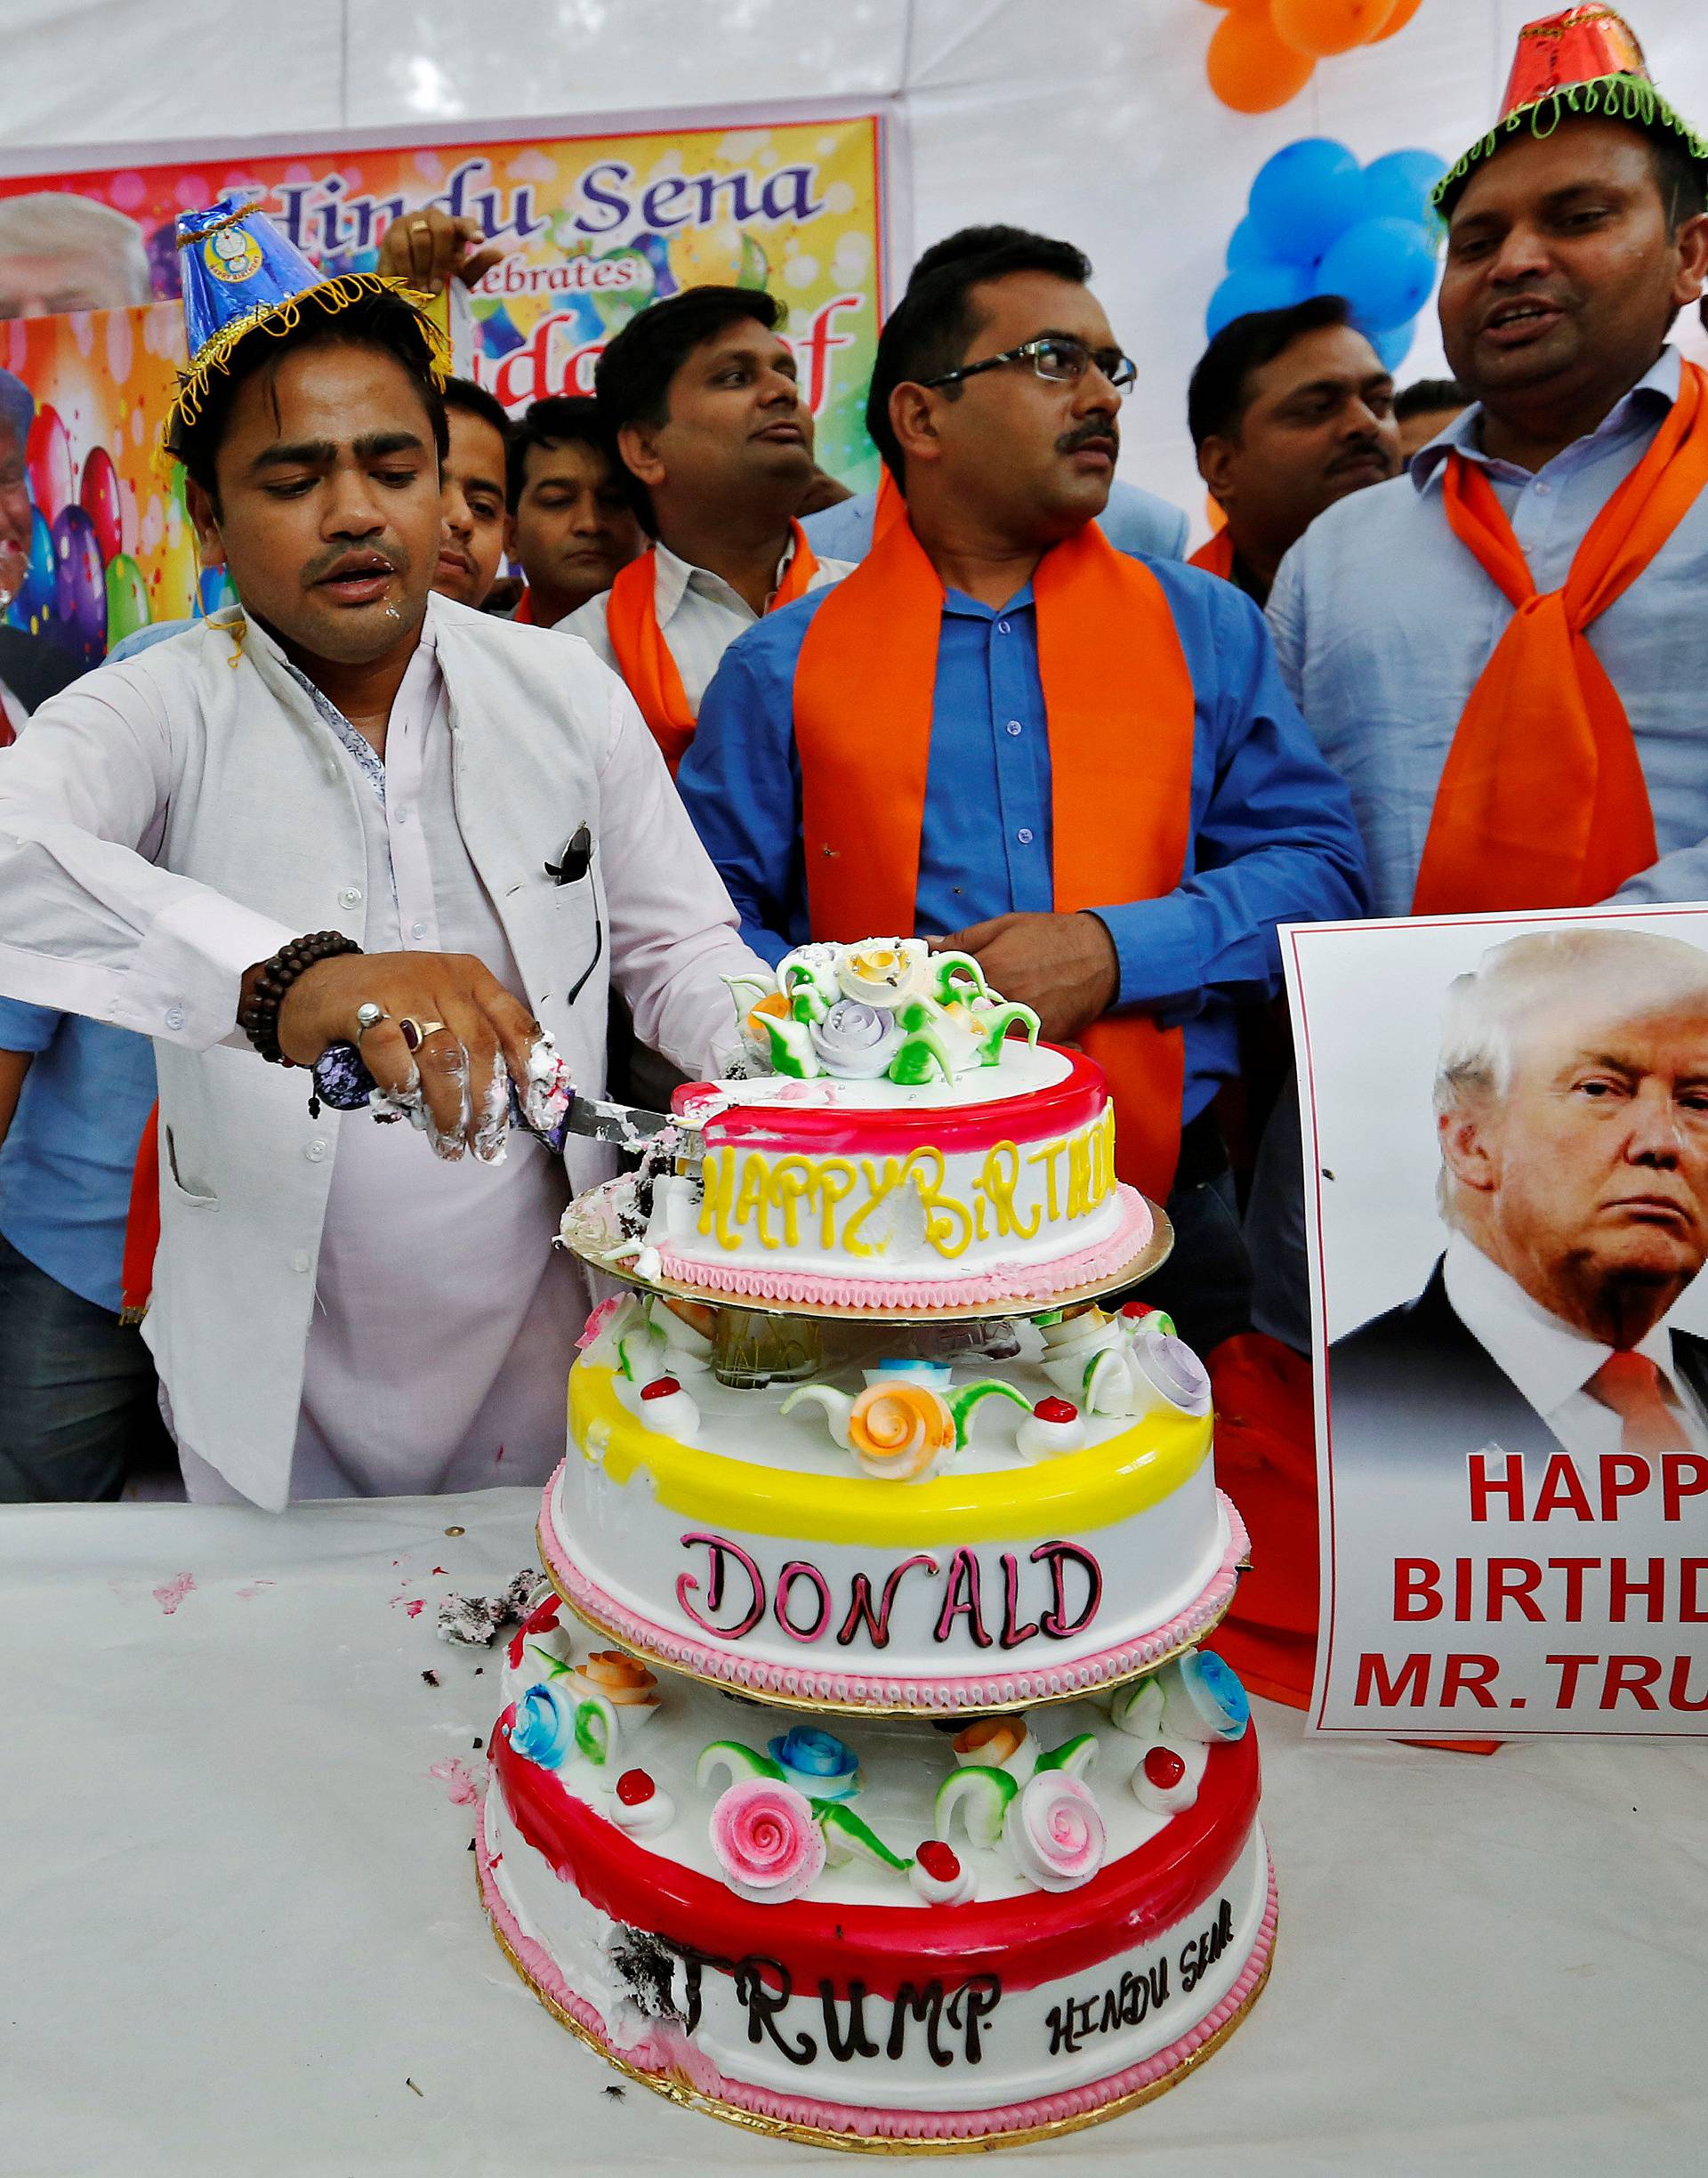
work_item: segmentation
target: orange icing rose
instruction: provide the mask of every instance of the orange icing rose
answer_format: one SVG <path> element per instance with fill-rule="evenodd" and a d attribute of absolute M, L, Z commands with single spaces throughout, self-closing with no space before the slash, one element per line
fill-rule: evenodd
<path fill-rule="evenodd" d="M 927 1386 L 904 1381 L 868 1385 L 855 1400 L 848 1418 L 848 1442 L 864 1472 L 885 1479 L 909 1479 L 928 1471 L 937 1456 L 955 1445 L 955 1419 L 942 1399 Z"/>
<path fill-rule="evenodd" d="M 976 1756 L 986 1766 L 1000 1768 L 1019 1750 L 1025 1738 L 1023 1726 L 1012 1717 L 995 1717 L 975 1722 L 955 1737 L 952 1747 L 958 1757 Z"/>
<path fill-rule="evenodd" d="M 582 1669 L 583 1675 L 616 1707 L 649 1705 L 657 1700 L 656 1680 L 652 1673 L 626 1653 L 614 1650 L 591 1653 Z"/>
<path fill-rule="evenodd" d="M 761 1000 L 751 1009 L 745 1019 L 746 1030 L 761 1047 L 767 1045 L 767 1038 L 761 1017 L 766 1016 L 786 1020 L 792 1018 L 790 999 L 782 993 L 772 993 Z"/>

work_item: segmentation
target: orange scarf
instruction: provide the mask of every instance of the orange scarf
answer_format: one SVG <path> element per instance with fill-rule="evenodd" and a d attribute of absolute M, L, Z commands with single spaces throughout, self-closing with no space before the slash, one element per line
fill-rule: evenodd
<path fill-rule="evenodd" d="M 1188 845 L 1195 709 L 1193 684 L 1168 603 L 1155 577 L 1088 525 L 1041 560 L 1034 580 L 1040 669 L 1049 727 L 1052 790 L 1054 906 L 1058 913 L 1169 894 L 1182 880 Z M 944 587 L 905 518 L 890 523 L 861 565 L 826 596 L 803 641 L 794 680 L 794 725 L 803 778 L 803 827 L 810 925 L 816 940 L 914 931 Z M 1182 1036 L 1134 1012 L 1096 1021 L 1081 1039 L 1108 1076 L 1118 1106 L 1117 1160 L 1122 1175 L 1158 1200 L 1166 1196 L 1178 1158 L 1183 1078 Z"/>
<path fill-rule="evenodd" d="M 692 738 L 697 721 L 658 620 L 656 603 L 656 555 L 650 549 L 619 572 L 608 593 L 607 630 L 617 666 L 674 776 Z M 806 594 L 818 563 L 799 522 L 791 523 L 794 553 L 783 579 L 765 609 L 774 611 Z"/>
<path fill-rule="evenodd" d="M 1443 500 L 1448 525 L 1514 607 L 1513 616 L 1466 702 L 1438 789 L 1412 909 L 1416 914 L 1594 905 L 1656 859 L 1657 848 L 1648 791 L 1626 712 L 1584 632 L 1644 572 L 1708 483 L 1708 374 L 1685 363 L 1679 398 L 1641 460 L 1607 501 L 1579 544 L 1563 589 L 1539 595 L 1515 534 L 1482 468 L 1455 452 L 1447 456 Z"/>
<path fill-rule="evenodd" d="M 1226 580 L 1233 580 L 1235 555 L 1229 529 L 1225 525 L 1214 533 L 1211 539 L 1188 559 L 1188 564 Z"/>

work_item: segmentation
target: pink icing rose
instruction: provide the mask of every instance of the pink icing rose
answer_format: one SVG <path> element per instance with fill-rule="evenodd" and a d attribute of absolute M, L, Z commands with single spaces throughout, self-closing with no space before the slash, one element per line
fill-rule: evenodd
<path fill-rule="evenodd" d="M 1108 1847 L 1104 1822 L 1093 1795 L 1084 1783 L 1059 1771 L 1035 1774 L 1009 1809 L 1003 1835 L 1022 1875 L 1041 1889 L 1063 1892 L 1088 1882 L 1102 1865 Z"/>
<path fill-rule="evenodd" d="M 583 1332 L 575 1343 L 578 1351 L 584 1351 L 596 1341 L 611 1318 L 623 1304 L 625 1296 L 616 1295 L 600 1302 L 589 1314 Z"/>
<path fill-rule="evenodd" d="M 711 1843 L 731 1891 L 750 1901 L 761 1903 L 790 1900 L 804 1892 L 825 1867 L 826 1843 L 804 1795 L 787 1784 L 759 1777 L 733 1783 L 715 1803 L 710 1820 Z"/>

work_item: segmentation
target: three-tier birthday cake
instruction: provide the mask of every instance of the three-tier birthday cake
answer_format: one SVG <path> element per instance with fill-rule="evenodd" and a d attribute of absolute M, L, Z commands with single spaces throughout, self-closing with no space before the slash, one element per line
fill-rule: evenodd
<path fill-rule="evenodd" d="M 1097 1306 L 1167 1252 L 1166 1220 L 1115 1176 L 1113 1114 L 1100 1073 L 1086 1057 L 1037 1045 L 1035 1017 L 988 990 L 975 962 L 908 940 L 801 948 L 743 1005 L 751 1077 L 689 1086 L 639 1170 L 571 1206 L 565 1239 L 636 1288 L 595 1311 L 570 1382 L 568 1458 L 545 1491 L 539 1535 L 552 1588 L 512 1644 L 477 1853 L 487 1908 L 517 1967 L 565 2022 L 649 2085 L 723 2116 L 835 2145 L 976 2146 L 1036 2137 L 1114 2113 L 1169 2085 L 1236 2022 L 1267 1972 L 1275 1909 L 1245 1698 L 1227 1666 L 1197 1645 L 1229 1601 L 1245 1537 L 1214 1484 L 1208 1379 L 1165 1317 L 1138 1302 Z"/>

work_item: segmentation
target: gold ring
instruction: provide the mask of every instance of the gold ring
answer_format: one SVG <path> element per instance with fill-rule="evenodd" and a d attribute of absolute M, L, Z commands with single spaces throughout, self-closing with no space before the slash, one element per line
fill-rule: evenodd
<path fill-rule="evenodd" d="M 419 218 L 413 221 L 411 224 L 411 230 L 414 234 L 430 230 L 430 222 L 423 218 Z"/>
<path fill-rule="evenodd" d="M 398 1026 L 407 1048 L 414 1053 L 432 1035 L 444 1029 L 446 1025 L 443 1021 L 435 1020 L 423 1022 L 408 1016 L 399 1018 Z"/>

